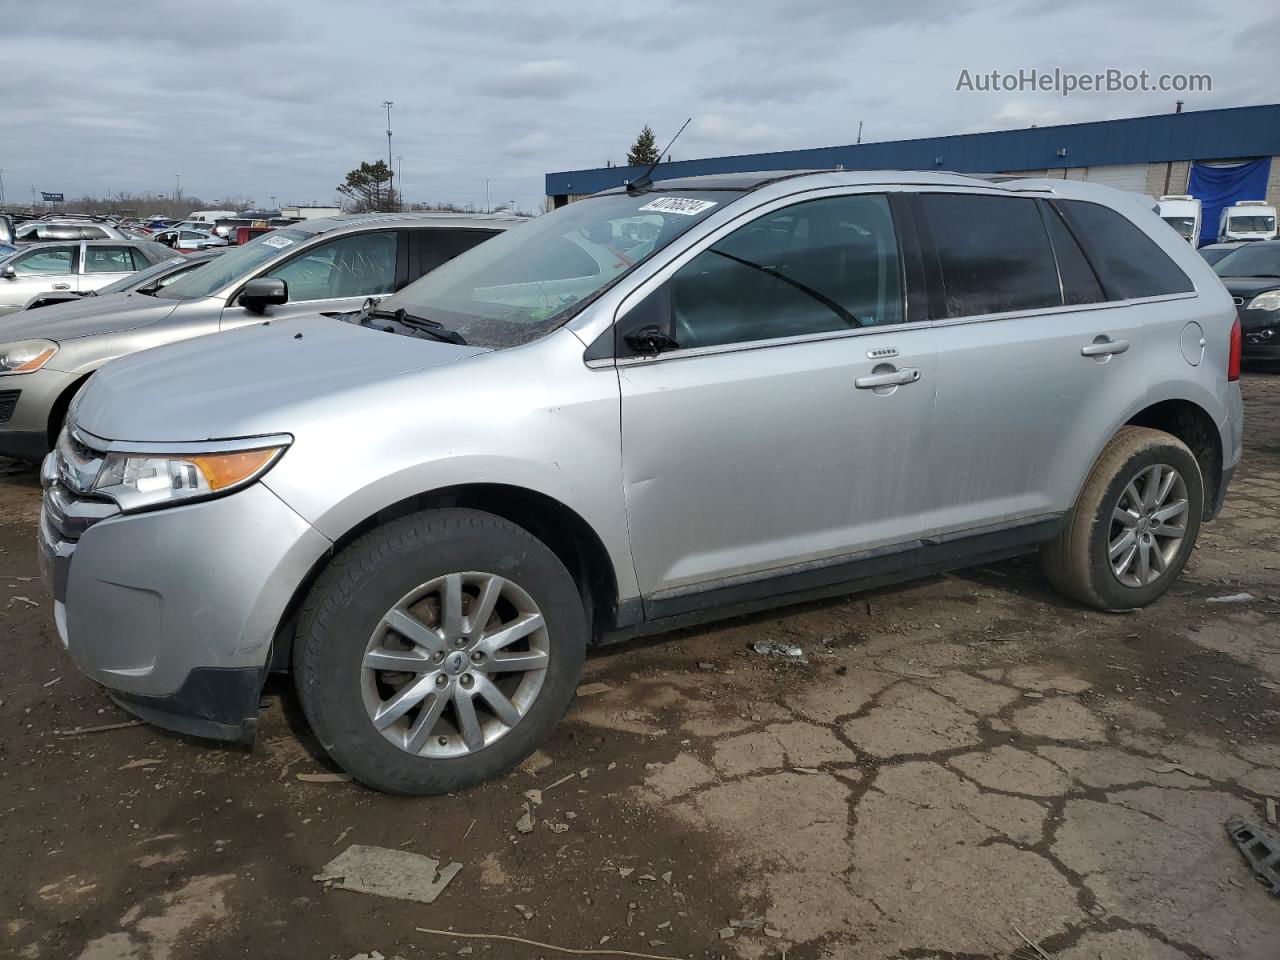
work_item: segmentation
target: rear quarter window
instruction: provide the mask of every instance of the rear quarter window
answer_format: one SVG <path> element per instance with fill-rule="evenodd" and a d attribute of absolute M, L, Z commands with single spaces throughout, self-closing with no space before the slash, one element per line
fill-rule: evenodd
<path fill-rule="evenodd" d="M 1191 281 L 1173 261 L 1143 230 L 1116 211 L 1096 203 L 1076 200 L 1061 200 L 1056 203 L 1087 252 L 1110 300 L 1142 298 L 1191 292 L 1193 288 Z"/>

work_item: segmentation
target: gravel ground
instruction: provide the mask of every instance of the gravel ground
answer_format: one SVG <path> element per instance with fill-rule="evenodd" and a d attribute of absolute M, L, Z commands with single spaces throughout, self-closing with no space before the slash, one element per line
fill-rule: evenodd
<path fill-rule="evenodd" d="M 1280 903 L 1256 884 L 1222 826 L 1233 813 L 1261 819 L 1265 797 L 1280 798 L 1280 375 L 1257 371 L 1246 376 L 1246 454 L 1221 519 L 1207 528 L 1183 580 L 1154 608 L 1125 616 L 1086 612 L 1049 592 L 1029 558 L 632 644 L 590 657 L 584 694 L 547 744 L 516 773 L 464 795 L 412 800 L 380 796 L 350 783 L 299 780 L 331 769 L 308 734 L 286 681 L 269 684 L 258 743 L 252 752 L 134 726 L 71 737 L 57 732 L 128 719 L 74 669 L 58 644 L 32 549 L 39 491 L 31 469 L 0 470 L 0 632 L 4 650 L 0 728 L 0 955 L 33 958 L 136 960 L 261 957 L 516 958 L 563 956 L 540 946 L 424 933 L 418 928 L 519 937 L 603 954 L 610 949 L 685 958 L 964 958 L 1052 956 L 1056 960 L 1274 960 L 1280 953 Z M 326 888 L 311 877 L 352 842 L 414 851 L 463 868 L 430 905 Z M 805 662 L 784 662 L 749 650 L 760 639 L 801 645 Z M 516 831 L 530 789 L 543 791 L 531 833 Z M 1211 599 L 1243 591 L 1252 601 L 1214 604 Z"/>

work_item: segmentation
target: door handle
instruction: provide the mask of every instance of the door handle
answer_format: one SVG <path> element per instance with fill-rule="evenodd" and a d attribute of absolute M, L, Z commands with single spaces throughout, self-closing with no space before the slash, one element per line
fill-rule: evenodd
<path fill-rule="evenodd" d="M 855 378 L 854 384 L 857 389 L 873 389 L 881 387 L 900 386 L 915 383 L 920 379 L 920 371 L 915 368 L 902 368 L 894 371 Z"/>
<path fill-rule="evenodd" d="M 69 290 L 71 286 L 67 283 L 56 283 L 52 285 L 52 290 Z"/>
<path fill-rule="evenodd" d="M 1098 340 L 1081 348 L 1081 355 L 1087 357 L 1094 357 L 1116 355 L 1126 352 L 1131 344 L 1126 340 L 1114 340 L 1107 338 L 1099 338 Z"/>

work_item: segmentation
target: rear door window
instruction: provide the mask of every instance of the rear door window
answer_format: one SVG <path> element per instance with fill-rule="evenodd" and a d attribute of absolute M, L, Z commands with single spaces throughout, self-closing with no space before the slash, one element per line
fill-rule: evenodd
<path fill-rule="evenodd" d="M 951 318 L 1061 306 L 1062 294 L 1049 238 L 1034 198 L 924 193 L 918 196 L 937 251 L 945 295 L 945 316 Z"/>
<path fill-rule="evenodd" d="M 84 273 L 114 273 L 133 272 L 136 268 L 133 262 L 133 251 L 127 247 L 94 246 L 86 248 Z"/>
<path fill-rule="evenodd" d="M 1118 212 L 1096 203 L 1076 200 L 1061 200 L 1056 203 L 1089 253 L 1099 275 L 1109 300 L 1140 298 L 1190 292 L 1194 289 L 1190 280 L 1165 252 L 1142 230 Z"/>
<path fill-rule="evenodd" d="M 1042 204 L 1042 209 L 1056 256 L 1065 304 L 1074 305 L 1101 302 L 1106 298 L 1098 279 L 1060 214 L 1050 204 Z"/>
<path fill-rule="evenodd" d="M 409 272 L 408 282 L 412 282 L 469 249 L 496 235 L 496 231 L 467 229 L 424 229 L 409 230 L 410 247 Z"/>

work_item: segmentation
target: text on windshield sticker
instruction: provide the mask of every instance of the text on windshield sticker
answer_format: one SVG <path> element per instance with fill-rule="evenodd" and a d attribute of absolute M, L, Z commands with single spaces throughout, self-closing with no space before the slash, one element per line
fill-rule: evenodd
<path fill-rule="evenodd" d="M 262 240 L 263 245 L 279 248 L 284 248 L 294 243 L 292 239 L 285 237 L 268 237 Z"/>
<path fill-rule="evenodd" d="M 659 197 L 640 207 L 638 211 L 649 211 L 661 213 L 669 213 L 694 216 L 718 204 L 714 201 L 679 197 Z"/>

